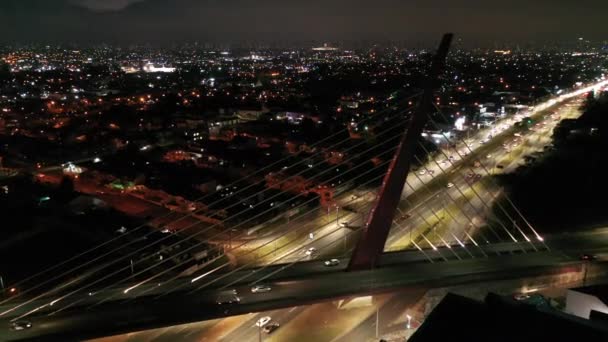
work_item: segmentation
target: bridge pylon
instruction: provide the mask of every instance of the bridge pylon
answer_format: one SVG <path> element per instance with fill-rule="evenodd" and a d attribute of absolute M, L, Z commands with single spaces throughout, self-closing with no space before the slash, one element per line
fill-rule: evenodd
<path fill-rule="evenodd" d="M 400 200 L 401 196 L 414 154 L 418 139 L 428 121 L 429 116 L 433 111 L 433 93 L 439 86 L 439 76 L 444 69 L 446 57 L 453 37 L 452 33 L 446 33 L 443 37 L 436 53 L 433 58 L 430 71 L 425 81 L 423 94 L 407 130 L 401 140 L 382 183 L 379 195 L 371 211 L 366 224 L 352 254 L 347 270 L 352 271 L 370 269 L 375 267 L 383 251 L 393 220 L 395 212 Z"/>

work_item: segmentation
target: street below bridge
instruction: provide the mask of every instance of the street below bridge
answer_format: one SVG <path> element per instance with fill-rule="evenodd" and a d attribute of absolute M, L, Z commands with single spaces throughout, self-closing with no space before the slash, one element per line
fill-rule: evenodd
<path fill-rule="evenodd" d="M 241 282 L 229 288 L 236 290 L 241 299 L 240 303 L 227 306 L 217 305 L 216 301 L 225 283 L 218 283 L 216 287 L 194 292 L 185 291 L 156 299 L 152 296 L 144 297 L 131 301 L 119 301 L 90 308 L 83 306 L 49 315 L 43 314 L 49 307 L 44 307 L 29 317 L 34 327 L 25 331 L 6 331 L 0 335 L 3 339 L 14 340 L 43 337 L 66 341 L 129 331 L 134 331 L 222 317 L 247 315 L 247 322 L 254 322 L 271 314 L 282 322 L 283 327 L 275 333 L 288 334 L 291 320 L 297 320 L 302 315 L 309 315 L 308 310 L 319 310 L 321 303 L 346 297 L 386 293 L 401 289 L 427 289 L 530 277 L 567 272 L 581 272 L 585 263 L 579 259 L 580 253 L 592 253 L 598 255 L 598 260 L 593 262 L 594 266 L 605 270 L 607 263 L 603 260 L 608 251 L 608 229 L 604 228 L 581 233 L 563 234 L 547 237 L 546 243 L 554 252 L 534 252 L 508 253 L 516 246 L 487 246 L 488 259 L 482 256 L 465 260 L 454 260 L 440 262 L 437 256 L 434 263 L 421 261 L 405 262 L 414 254 L 402 253 L 390 253 L 382 262 L 383 266 L 372 271 L 345 272 L 339 267 L 328 271 L 321 263 L 309 262 L 305 267 L 317 264 L 321 273 L 311 274 L 306 271 L 306 276 L 298 278 L 296 268 L 291 278 L 269 278 L 265 283 L 273 289 L 264 293 L 251 293 L 250 289 L 257 278 Z M 257 337 L 258 329 L 242 322 L 248 333 L 251 338 Z M 135 290 L 126 297 L 138 296 Z M 300 324 L 293 324 L 295 328 L 304 329 Z M 228 318 L 227 324 L 237 318 Z"/>
<path fill-rule="evenodd" d="M 457 146 L 455 151 L 445 151 L 437 159 L 420 168 L 428 172 L 412 172 L 404 192 L 402 207 L 408 213 L 400 212 L 386 246 L 387 251 L 395 251 L 410 247 L 412 239 L 427 248 L 430 243 L 436 250 L 426 250 L 435 261 L 449 260 L 449 265 L 484 260 L 483 255 L 465 237 L 465 231 L 477 236 L 476 231 L 466 224 L 472 220 L 481 227 L 487 207 L 500 191 L 483 181 L 494 173 L 511 171 L 518 166 L 523 157 L 543 150 L 550 142 L 549 136 L 552 129 L 560 119 L 580 116 L 578 108 L 579 101 L 574 95 L 559 102 L 552 100 L 535 110 L 532 116 L 537 122 L 534 128 L 522 135 L 513 127 L 513 122 L 505 122 L 500 133 L 482 143 L 483 137 L 489 131 L 480 131 L 476 139 L 469 139 Z M 359 191 L 345 193 L 340 199 L 343 207 L 350 206 L 350 210 L 325 211 L 317 212 L 317 219 L 309 220 L 299 239 L 291 239 L 286 245 L 268 244 L 265 254 L 256 252 L 253 259 L 238 259 L 240 264 L 250 266 L 263 266 L 262 270 L 253 272 L 257 276 L 237 278 L 248 271 L 237 272 L 216 284 L 231 284 L 229 279 L 238 279 L 240 285 L 262 277 L 272 284 L 272 293 L 280 296 L 268 298 L 273 301 L 289 297 L 289 291 L 283 288 L 284 282 L 271 283 L 282 276 L 298 278 L 295 283 L 301 285 L 298 275 L 316 273 L 334 276 L 343 269 L 347 261 L 344 257 L 349 251 L 356 237 L 356 230 L 364 224 L 365 215 L 375 198 L 375 190 L 368 193 Z M 264 228 L 260 236 L 247 241 L 247 245 L 264 244 L 264 240 L 269 241 L 281 227 L 277 225 Z M 538 242 L 534 248 L 521 242 L 511 243 L 502 243 L 508 253 L 524 250 L 544 250 L 543 245 Z M 115 297 L 120 298 L 122 289 L 110 290 L 77 300 L 79 305 L 97 301 L 109 292 Z M 297 285 L 289 285 L 297 290 L 297 298 L 303 298 L 301 291 L 319 293 L 321 298 L 332 291 L 317 289 L 308 290 L 309 284 L 299 289 Z M 424 265 L 427 258 L 420 253 L 413 251 L 406 253 L 409 259 Z M 239 287 L 243 307 L 248 307 L 249 287 Z M 335 256 L 340 259 L 340 265 L 330 268 L 323 265 L 323 260 Z M 281 317 L 281 325 L 289 324 L 291 315 L 282 310 L 272 314 Z M 566 261 L 550 258 L 563 257 L 552 253 L 538 253 L 546 257 L 550 254 L 549 264 L 560 264 Z M 395 253 L 383 257 L 392 265 L 403 262 Z M 31 310 L 48 309 L 42 300 L 26 306 Z M 477 173 L 482 174 L 481 180 L 472 185 L 467 175 Z M 141 290 L 161 293 L 167 289 L 164 283 L 158 290 L 143 286 Z M 446 248 L 447 244 L 456 246 L 458 241 L 466 242 L 466 248 Z M 527 261 L 536 260 L 534 254 L 519 256 Z M 384 289 L 386 285 L 370 286 L 369 290 Z M 312 247 L 319 252 L 309 255 L 304 252 Z M 127 298 L 138 298 L 138 291 L 132 291 Z M 215 304 L 215 299 L 206 298 L 211 301 L 204 306 Z M 481 167 L 472 165 L 474 161 L 480 161 Z M 218 275 L 210 275 L 199 284 Z M 342 290 L 347 290 L 351 284 L 345 284 Z M 299 312 L 305 309 L 299 308 L 289 312 Z M 571 254 L 567 260 L 577 260 Z M 257 298 L 264 299 L 263 295 L 257 294 Z M 181 287 L 187 279 L 176 286 Z M 292 266 L 296 262 L 304 263 Z"/>

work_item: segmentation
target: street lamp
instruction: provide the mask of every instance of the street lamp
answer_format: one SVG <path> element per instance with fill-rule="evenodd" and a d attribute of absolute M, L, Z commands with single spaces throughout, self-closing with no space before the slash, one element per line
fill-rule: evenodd
<path fill-rule="evenodd" d="M 336 203 L 336 227 L 339 227 L 339 208 L 340 208 Z"/>
<path fill-rule="evenodd" d="M 379 307 L 376 307 L 376 316 L 375 333 L 375 337 L 378 338 L 379 334 Z"/>
<path fill-rule="evenodd" d="M 261 323 L 258 327 L 258 332 L 259 342 L 262 342 L 262 330 Z"/>

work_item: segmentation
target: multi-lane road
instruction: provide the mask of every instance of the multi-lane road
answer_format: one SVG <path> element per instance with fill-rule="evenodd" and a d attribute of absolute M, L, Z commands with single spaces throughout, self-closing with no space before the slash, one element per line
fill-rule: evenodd
<path fill-rule="evenodd" d="M 493 132 L 493 137 L 484 144 L 479 144 L 490 134 L 489 130 L 480 131 L 473 142 L 469 140 L 458 145 L 455 150 L 444 150 L 445 155 L 454 156 L 450 161 L 440 154 L 436 161 L 430 161 L 421 169 L 433 170 L 421 176 L 420 171 L 410 174 L 404 193 L 404 202 L 414 197 L 413 203 L 403 203 L 403 208 L 408 208 L 409 218 L 396 217 L 397 224 L 393 229 L 386 249 L 398 249 L 410 245 L 412 239 L 421 243 L 435 244 L 438 248 L 443 244 L 456 244 L 459 240 L 473 247 L 467 239 L 467 232 L 476 233 L 475 229 L 469 225 L 470 220 L 481 227 L 488 205 L 500 190 L 484 180 L 486 169 L 492 172 L 506 172 L 516 167 L 522 156 L 540 150 L 549 142 L 547 135 L 561 116 L 578 115 L 572 108 L 560 109 L 557 116 L 547 115 L 554 112 L 555 99 L 540 106 L 531 114 L 544 124 L 520 137 L 514 137 L 513 122 L 506 120 L 497 124 L 501 133 Z M 291 266 L 284 270 L 279 266 L 267 266 L 255 276 L 277 272 L 278 276 L 302 275 L 316 272 L 332 274 L 344 268 L 345 260 L 339 265 L 330 269 L 323 265 L 323 259 L 347 252 L 354 241 L 356 229 L 364 224 L 365 213 L 375 198 L 375 191 L 354 195 L 351 191 L 338 199 L 342 204 L 355 209 L 357 213 L 344 209 L 333 212 L 318 212 L 315 219 L 308 219 L 296 239 L 285 239 L 283 244 L 268 244 L 263 253 L 261 248 L 255 252 L 254 262 L 249 261 L 247 266 L 288 263 L 299 261 L 314 260 L 308 263 Z M 462 249 L 459 253 L 445 247 L 437 251 L 428 253 L 439 259 L 467 259 L 459 262 L 470 262 L 475 254 L 474 248 Z M 246 245 L 260 246 L 273 239 L 278 231 L 274 229 L 266 229 L 259 239 L 248 241 Z M 273 312 L 273 316 L 280 317 L 283 326 L 289 322 L 290 313 L 306 311 L 306 307 Z M 289 290 L 281 291 L 281 283 L 276 283 L 272 292 L 278 298 L 289 298 Z M 477 181 L 474 193 L 470 186 L 471 180 L 465 177 L 469 173 L 482 174 L 482 179 Z M 44 306 L 43 302 L 37 301 L 26 306 L 32 311 Z M 568 100 L 590 89 L 582 89 L 560 100 Z M 479 168 L 472 167 L 472 160 L 479 160 L 483 167 Z M 519 249 L 522 243 L 514 243 L 508 248 Z M 316 249 L 310 256 L 304 252 L 312 247 Z M 97 299 L 84 297 L 83 302 L 93 302 Z M 424 260 L 423 254 L 416 254 L 417 261 Z M 137 297 L 137 290 L 128 296 Z M 242 307 L 246 307 L 247 301 L 245 296 Z M 239 290 L 247 293 L 248 287 Z M 113 295 L 120 296 L 120 289 Z M 454 185 L 447 189 L 448 182 Z M 145 285 L 140 290 L 149 290 Z M 308 267 L 308 273 L 301 271 Z M 254 315 L 254 321 L 261 315 Z M 520 241 L 521 236 L 515 238 Z"/>
<path fill-rule="evenodd" d="M 192 286 L 185 291 L 158 298 L 151 297 L 130 301 L 119 301 L 90 308 L 85 306 L 48 315 L 49 308 L 43 308 L 28 318 L 33 324 L 32 328 L 22 331 L 5 330 L 0 332 L 0 337 L 6 340 L 23 339 L 43 336 L 68 341 L 74 338 L 82 338 L 208 319 L 229 315 L 239 315 L 255 312 L 262 313 L 246 316 L 248 324 L 269 315 L 284 323 L 276 335 L 289 333 L 290 318 L 305 315 L 306 308 L 292 309 L 293 306 L 315 303 L 330 299 L 387 291 L 406 287 L 425 288 L 442 287 L 487 281 L 540 275 L 566 269 L 581 270 L 582 264 L 579 258 L 580 253 L 602 254 L 608 252 L 608 229 L 600 229 L 581 233 L 563 234 L 545 237 L 547 245 L 558 252 L 535 252 L 511 254 L 505 252 L 521 247 L 512 244 L 486 246 L 485 257 L 472 246 L 467 247 L 476 257 L 446 262 L 416 262 L 411 260 L 413 252 L 387 255 L 380 268 L 370 271 L 344 272 L 341 265 L 329 269 L 317 261 L 295 266 L 291 277 L 283 278 L 270 277 L 265 283 L 273 289 L 264 293 L 252 293 L 250 289 L 257 277 L 225 288 L 225 283 L 199 291 L 192 292 Z M 241 303 L 217 305 L 216 300 L 227 290 L 237 290 Z M 235 331 L 250 340 L 257 338 L 258 328 L 245 324 Z M 307 267 L 306 276 L 299 275 L 298 267 Z M 321 272 L 309 273 L 311 267 L 317 267 Z M 498 250 L 503 250 L 506 254 L 498 255 Z M 281 308 L 290 308 L 283 311 L 275 311 Z M 7 320 L 0 323 L 8 326 Z"/>
<path fill-rule="evenodd" d="M 539 105 L 537 109 L 525 114 L 534 119 L 533 127 L 526 131 L 515 127 L 515 118 L 508 118 L 497 122 L 494 128 L 482 129 L 475 136 L 457 144 L 456 148 L 445 149 L 432 160 L 409 175 L 398 214 L 385 248 L 389 251 L 412 247 L 411 240 L 424 247 L 441 246 L 446 244 L 457 245 L 461 242 L 465 243 L 472 238 L 480 243 L 517 240 L 536 239 L 535 233 L 525 227 L 520 231 L 512 226 L 506 226 L 499 223 L 488 224 L 485 220 L 494 200 L 500 195 L 501 190 L 491 178 L 492 175 L 511 171 L 523 163 L 524 157 L 541 151 L 551 143 L 551 131 L 560 120 L 580 116 L 578 108 L 580 100 L 574 97 L 565 97 L 563 102 Z M 374 188 L 367 191 L 349 192 L 338 199 L 342 207 L 354 208 L 358 213 L 342 209 L 327 212 L 323 209 L 308 214 L 303 219 L 294 221 L 287 228 L 291 231 L 285 234 L 286 226 L 270 226 L 265 230 L 269 233 L 260 238 L 243 243 L 243 249 L 236 252 L 237 258 L 240 252 L 250 257 L 241 259 L 244 263 L 253 265 L 296 262 L 319 258 L 327 258 L 348 254 L 356 240 L 358 228 L 362 227 L 377 192 Z M 316 251 L 310 255 L 305 253 L 311 247 Z M 479 166 L 475 166 L 473 161 L 479 161 Z M 485 227 L 481 233 L 478 227 Z"/>

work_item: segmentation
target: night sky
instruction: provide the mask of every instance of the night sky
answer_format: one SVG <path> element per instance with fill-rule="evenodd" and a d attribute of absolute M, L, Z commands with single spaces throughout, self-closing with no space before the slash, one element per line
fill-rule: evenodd
<path fill-rule="evenodd" d="M 189 41 L 212 42 L 237 42 L 256 41 L 292 43 L 306 41 L 344 41 L 395 40 L 416 42 L 437 41 L 440 32 L 451 31 L 470 44 L 486 45 L 495 42 L 568 42 L 580 37 L 593 40 L 608 40 L 608 28 L 606 24 L 607 0 L 388 0 L 0 0 L 0 42 L 53 42 L 168 43 Z"/>

